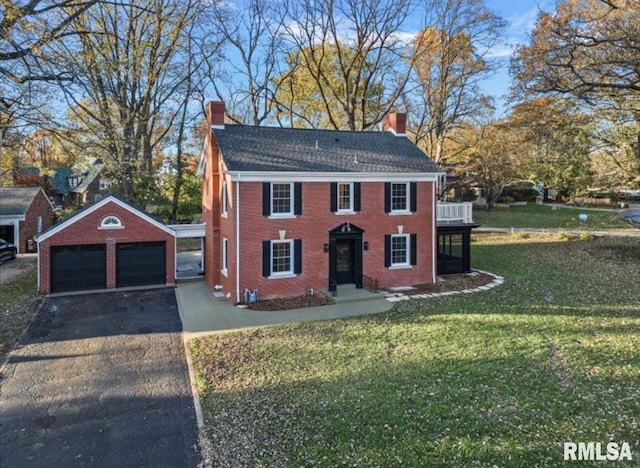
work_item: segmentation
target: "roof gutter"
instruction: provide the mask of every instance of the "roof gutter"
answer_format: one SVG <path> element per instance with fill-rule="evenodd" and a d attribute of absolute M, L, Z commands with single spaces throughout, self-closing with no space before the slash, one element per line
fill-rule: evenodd
<path fill-rule="evenodd" d="M 444 172 L 320 172 L 298 171 L 227 171 L 232 181 L 239 181 L 241 177 L 244 182 L 339 182 L 344 181 L 355 182 L 405 182 L 409 181 L 416 182 L 437 182 L 439 178 L 445 174 Z"/>

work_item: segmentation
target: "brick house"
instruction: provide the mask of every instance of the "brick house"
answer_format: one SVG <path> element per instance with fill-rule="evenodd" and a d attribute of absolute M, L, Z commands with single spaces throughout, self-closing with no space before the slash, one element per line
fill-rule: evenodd
<path fill-rule="evenodd" d="M 34 238 L 39 234 L 49 228 L 53 222 L 54 207 L 41 187 L 0 187 L 0 238 L 16 245 L 19 253 L 31 252 L 35 251 L 35 245 Z"/>
<path fill-rule="evenodd" d="M 84 206 L 99 200 L 110 193 L 109 186 L 110 181 L 104 177 L 104 164 L 101 159 L 96 159 L 86 164 L 77 164 L 70 168 L 56 168 L 54 176 L 51 178 L 53 189 L 55 202 L 59 207 L 80 206 Z"/>
<path fill-rule="evenodd" d="M 108 195 L 56 225 L 38 237 L 38 290 L 43 293 L 53 293 L 69 291 L 107 289 L 127 287 L 175 285 L 175 231 L 141 210 L 114 195 Z"/>
<path fill-rule="evenodd" d="M 243 302 L 245 290 L 258 290 L 260 299 L 304 294 L 309 290 L 330 290 L 341 284 L 353 284 L 356 288 L 376 284 L 382 289 L 435 282 L 437 263 L 436 183 L 442 171 L 405 136 L 405 115 L 392 113 L 384 121 L 385 132 L 358 132 L 224 125 L 225 108 L 223 103 L 209 103 L 207 107 L 208 131 L 198 173 L 203 177 L 203 217 L 206 224 L 205 260 L 205 277 L 209 286 L 229 295 L 234 302 Z"/>

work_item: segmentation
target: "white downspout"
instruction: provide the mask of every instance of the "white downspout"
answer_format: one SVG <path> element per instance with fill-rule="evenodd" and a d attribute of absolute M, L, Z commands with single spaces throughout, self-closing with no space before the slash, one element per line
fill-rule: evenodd
<path fill-rule="evenodd" d="M 41 292 L 42 290 L 41 285 L 40 264 L 40 244 L 39 240 L 36 239 L 37 263 L 37 292 Z"/>
<path fill-rule="evenodd" d="M 239 190 L 240 178 L 241 177 L 238 173 L 238 179 L 236 183 L 236 295 L 237 299 L 236 302 L 241 302 L 240 287 L 240 194 Z"/>
<path fill-rule="evenodd" d="M 437 228 L 437 207 L 436 184 L 432 182 L 432 198 L 433 202 L 432 219 L 432 265 L 433 283 L 437 282 L 436 281 L 437 275 L 437 268 L 438 256 L 437 243 L 438 239 Z"/>

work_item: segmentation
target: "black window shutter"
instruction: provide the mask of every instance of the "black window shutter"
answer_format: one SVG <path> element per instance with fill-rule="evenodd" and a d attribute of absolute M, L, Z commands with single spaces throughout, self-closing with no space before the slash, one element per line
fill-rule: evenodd
<path fill-rule="evenodd" d="M 300 183 L 294 183 L 294 214 L 297 215 L 301 215 L 302 213 L 302 184 Z"/>
<path fill-rule="evenodd" d="M 361 183 L 359 182 L 355 182 L 353 186 L 354 188 L 354 211 L 358 212 L 361 211 Z"/>
<path fill-rule="evenodd" d="M 391 235 L 385 235 L 385 267 L 387 267 L 391 266 Z"/>
<path fill-rule="evenodd" d="M 302 239 L 294 239 L 294 274 L 298 274 L 302 273 Z"/>
<path fill-rule="evenodd" d="M 411 234 L 410 237 L 410 264 L 413 265 L 417 265 L 417 234 Z"/>
<path fill-rule="evenodd" d="M 412 212 L 416 212 L 417 210 L 417 183 L 413 182 L 408 185 L 410 185 L 409 189 L 410 195 L 410 211 Z"/>
<path fill-rule="evenodd" d="M 263 276 L 266 277 L 270 276 L 271 272 L 271 241 L 263 241 L 262 245 L 263 263 Z"/>
<path fill-rule="evenodd" d="M 263 216 L 271 216 L 271 184 L 266 181 L 263 185 Z"/>
<path fill-rule="evenodd" d="M 385 182 L 384 194 L 384 198 L 385 212 L 387 213 L 391 212 L 391 183 L 387 182 L 386 184 Z"/>
<path fill-rule="evenodd" d="M 337 196 L 338 184 L 334 182 L 330 183 L 330 211 L 333 212 L 337 212 Z"/>

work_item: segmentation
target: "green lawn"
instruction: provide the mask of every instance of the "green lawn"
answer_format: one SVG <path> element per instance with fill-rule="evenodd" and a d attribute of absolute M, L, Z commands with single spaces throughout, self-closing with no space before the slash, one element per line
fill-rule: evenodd
<path fill-rule="evenodd" d="M 37 278 L 35 268 L 29 272 L 25 273 L 0 286 L 0 364 L 11 349 L 31 320 L 43 298 L 36 293 L 36 284 Z"/>
<path fill-rule="evenodd" d="M 509 235 L 474 235 L 474 265 L 506 277 L 503 285 L 483 293 L 401 302 L 389 313 L 360 318 L 280 326 L 197 339 L 190 342 L 205 414 L 205 434 L 213 448 L 214 466 L 545 466 L 563 465 L 563 442 L 629 442 L 634 460 L 618 466 L 637 466 L 640 456 L 640 287 L 640 241 L 636 239 L 607 239 L 559 241 L 553 236 L 531 236 L 525 239 Z"/>
<path fill-rule="evenodd" d="M 487 227 L 558 229 L 588 231 L 592 230 L 623 229 L 632 228 L 629 224 L 625 223 L 615 212 L 607 210 L 584 210 L 569 207 L 555 208 L 545 205 L 530 204 L 525 206 L 512 206 L 508 208 L 494 208 L 488 212 L 482 209 L 474 208 L 473 219 L 477 223 Z M 588 217 L 586 222 L 580 221 L 578 215 L 584 212 Z"/>

